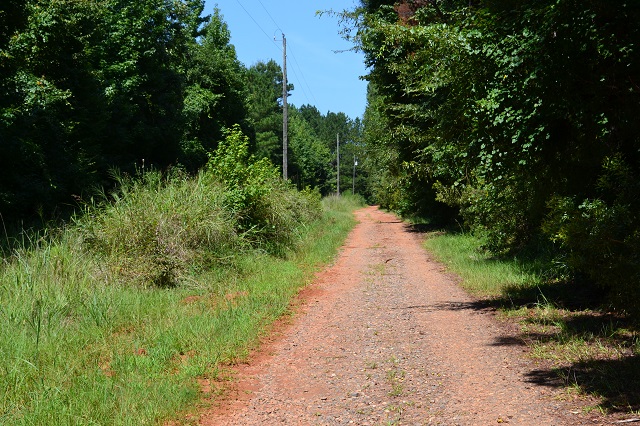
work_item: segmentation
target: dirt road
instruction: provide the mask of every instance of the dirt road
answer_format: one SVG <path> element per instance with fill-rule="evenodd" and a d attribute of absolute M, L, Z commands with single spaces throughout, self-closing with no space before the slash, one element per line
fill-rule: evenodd
<path fill-rule="evenodd" d="M 239 368 L 237 387 L 222 407 L 203 415 L 200 420 L 201 425 L 418 425 L 431 424 L 454 425 L 489 425 L 503 423 L 515 425 L 558 425 L 593 424 L 556 398 L 548 388 L 526 381 L 534 365 L 522 355 L 523 347 L 504 333 L 491 313 L 474 307 L 473 302 L 422 248 L 419 234 L 412 233 L 395 217 L 371 206 L 357 212 L 359 224 L 351 234 L 334 266 L 323 272 L 303 294 L 304 304 L 290 325 L 283 328 L 281 336 L 265 346 L 248 364 Z"/>

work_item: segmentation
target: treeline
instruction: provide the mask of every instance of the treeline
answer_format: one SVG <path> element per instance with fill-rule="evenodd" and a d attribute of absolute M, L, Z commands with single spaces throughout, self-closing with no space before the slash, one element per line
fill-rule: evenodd
<path fill-rule="evenodd" d="M 49 218 L 62 208 L 67 210 L 99 189 L 114 186 L 113 169 L 132 175 L 148 169 L 164 170 L 175 166 L 194 173 L 206 164 L 226 130 L 237 124 L 250 139 L 250 151 L 259 157 L 268 157 L 276 164 L 282 164 L 282 74 L 280 66 L 275 61 L 259 62 L 248 67 L 239 62 L 222 14 L 217 10 L 210 16 L 203 16 L 204 0 L 118 0 L 94 1 L 58 0 L 5 0 L 0 8 L 0 195 L 0 212 L 5 222 L 39 215 Z M 335 190 L 335 133 L 341 133 L 345 141 L 357 141 L 361 124 L 342 113 L 321 114 L 313 105 L 290 110 L 290 177 L 300 187 L 315 187 L 325 194 Z"/>
<path fill-rule="evenodd" d="M 530 247 L 551 251 L 555 257 L 556 276 L 582 278 L 607 288 L 618 307 L 637 311 L 640 292 L 640 100 L 640 2 L 614 2 L 599 0 L 409 0 L 403 1 L 363 0 L 358 8 L 342 15 L 352 26 L 349 36 L 364 53 L 370 70 L 369 105 L 363 121 L 372 190 L 378 203 L 406 214 L 436 215 L 445 220 L 462 218 L 467 227 L 484 235 L 487 248 L 497 254 L 516 253 Z"/>

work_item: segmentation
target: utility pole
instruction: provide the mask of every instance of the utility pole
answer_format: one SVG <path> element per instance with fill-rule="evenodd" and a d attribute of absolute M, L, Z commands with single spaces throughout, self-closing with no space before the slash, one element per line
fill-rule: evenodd
<path fill-rule="evenodd" d="M 340 164 L 339 145 L 339 134 L 337 134 L 337 148 L 336 152 L 337 158 L 337 196 L 340 196 Z"/>
<path fill-rule="evenodd" d="M 355 193 L 355 186 L 356 170 L 357 162 L 356 157 L 354 152 L 353 174 L 352 183 L 352 195 L 356 194 Z"/>
<path fill-rule="evenodd" d="M 283 179 L 286 181 L 288 178 L 288 108 L 287 97 L 288 96 L 287 71 L 286 39 L 284 34 L 282 34 L 283 40 L 283 108 Z"/>

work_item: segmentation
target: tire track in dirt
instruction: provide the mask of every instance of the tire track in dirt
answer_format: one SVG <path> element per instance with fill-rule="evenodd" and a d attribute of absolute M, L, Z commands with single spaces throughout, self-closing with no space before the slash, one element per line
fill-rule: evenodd
<path fill-rule="evenodd" d="M 260 349 L 247 364 L 238 368 L 237 381 L 222 405 L 203 414 L 199 420 L 201 425 L 393 425 L 487 425 L 503 423 L 515 425 L 561 425 L 594 424 L 584 417 L 570 414 L 568 405 L 557 400 L 548 388 L 527 381 L 526 375 L 533 367 L 522 356 L 523 349 L 501 329 L 489 312 L 474 307 L 473 300 L 462 291 L 438 263 L 433 262 L 422 247 L 419 235 L 413 234 L 394 216 L 371 206 L 355 212 L 359 223 L 352 232 L 335 264 L 320 274 L 311 286 L 303 291 L 303 305 L 291 324 L 283 328 L 280 336 Z"/>

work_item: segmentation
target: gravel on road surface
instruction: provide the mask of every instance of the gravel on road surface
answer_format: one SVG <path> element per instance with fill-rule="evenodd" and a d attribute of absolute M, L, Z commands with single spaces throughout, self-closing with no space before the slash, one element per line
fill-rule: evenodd
<path fill-rule="evenodd" d="M 422 237 L 393 215 L 371 206 L 355 212 L 359 223 L 349 236 L 336 262 L 317 276 L 313 283 L 301 293 L 301 305 L 289 324 L 280 327 L 279 335 L 263 345 L 245 365 L 237 366 L 235 378 L 221 404 L 202 414 L 199 421 L 202 425 L 488 425 L 504 423 L 514 425 L 565 425 L 594 424 L 593 420 L 558 397 L 557 390 L 531 379 L 537 365 L 525 355 L 526 348 L 496 320 L 494 312 L 482 308 L 456 284 L 456 278 L 447 273 L 442 265 L 432 260 L 422 245 Z"/>

